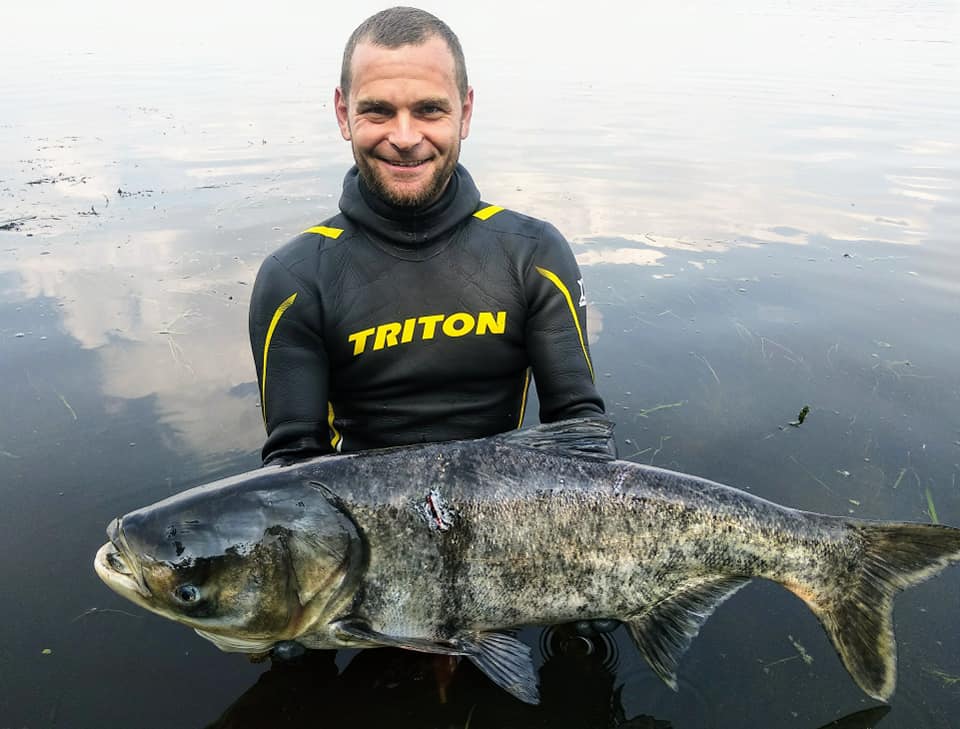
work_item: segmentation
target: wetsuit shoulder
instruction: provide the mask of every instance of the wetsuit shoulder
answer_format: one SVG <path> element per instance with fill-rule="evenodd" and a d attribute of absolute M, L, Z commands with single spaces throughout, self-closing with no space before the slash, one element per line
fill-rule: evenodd
<path fill-rule="evenodd" d="M 555 229 L 547 222 L 522 213 L 485 202 L 481 202 L 473 217 L 479 221 L 483 228 L 493 232 L 520 236 L 524 238 L 535 239 L 541 238 L 547 228 Z"/>
<path fill-rule="evenodd" d="M 570 245 L 557 228 L 548 222 L 517 212 L 482 203 L 475 216 L 494 234 L 500 245 L 521 263 L 523 279 L 522 286 L 527 306 L 526 347 L 539 393 L 541 422 L 548 422 L 568 418 L 602 414 L 605 408 L 594 384 L 595 375 L 589 353 L 585 294 L 582 276 Z"/>
<path fill-rule="evenodd" d="M 300 272 L 324 252 L 339 247 L 356 234 L 356 229 L 344 215 L 338 214 L 318 224 L 308 227 L 272 253 L 267 257 L 274 259 L 290 272 Z M 311 275 L 307 270 L 306 275 Z"/>

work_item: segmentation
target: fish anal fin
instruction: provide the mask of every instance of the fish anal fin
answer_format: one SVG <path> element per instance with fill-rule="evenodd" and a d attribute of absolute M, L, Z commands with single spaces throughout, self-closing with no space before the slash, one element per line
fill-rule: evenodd
<path fill-rule="evenodd" d="M 463 648 L 466 655 L 488 678 L 516 698 L 528 704 L 539 704 L 538 680 L 533 667 L 530 648 L 511 633 L 498 631 L 476 633 L 460 636 L 453 641 Z"/>
<path fill-rule="evenodd" d="M 694 585 L 689 585 L 626 621 L 630 634 L 641 653 L 654 671 L 672 689 L 677 690 L 676 670 L 680 660 L 712 612 L 724 601 L 749 582 L 749 577 L 736 576 L 711 579 Z"/>

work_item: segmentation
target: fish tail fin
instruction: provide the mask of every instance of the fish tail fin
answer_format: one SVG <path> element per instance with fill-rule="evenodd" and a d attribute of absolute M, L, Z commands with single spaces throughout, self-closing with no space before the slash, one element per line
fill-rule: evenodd
<path fill-rule="evenodd" d="M 933 576 L 952 562 L 960 560 L 960 529 L 945 526 L 907 523 L 874 523 L 859 521 L 847 521 L 853 530 L 852 538 L 860 543 L 858 552 L 846 565 L 834 566 L 830 589 L 823 591 L 794 585 L 788 587 L 806 602 L 820 620 L 848 671 L 859 686 L 872 697 L 886 701 L 893 693 L 896 681 L 896 647 L 893 623 L 893 600 L 896 594 Z"/>

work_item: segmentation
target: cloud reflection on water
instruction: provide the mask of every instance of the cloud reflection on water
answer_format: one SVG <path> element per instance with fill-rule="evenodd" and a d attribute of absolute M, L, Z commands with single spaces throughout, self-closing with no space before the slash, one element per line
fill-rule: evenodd
<path fill-rule="evenodd" d="M 254 391 L 238 398 L 231 390 L 256 378 L 245 335 L 247 294 L 257 263 L 200 251 L 194 234 L 176 230 L 140 231 L 118 244 L 111 236 L 88 234 L 76 245 L 51 244 L 49 255 L 24 256 L 15 268 L 20 278 L 19 296 L 26 300 L 48 297 L 59 301 L 65 332 L 86 349 L 96 350 L 101 365 L 103 397 L 129 400 L 154 396 L 160 416 L 182 440 L 182 446 L 207 454 L 256 448 L 262 436 Z"/>
<path fill-rule="evenodd" d="M 494 0 L 480 14 L 472 4 L 437 8 L 462 38 L 478 100 L 464 160 L 488 201 L 553 221 L 573 241 L 584 270 L 598 377 L 624 443 L 623 455 L 745 484 L 798 506 L 866 516 L 925 519 L 928 489 L 943 520 L 957 523 L 956 469 L 958 239 L 960 15 L 954 2 L 852 1 L 816 5 L 748 0 L 713 5 L 691 0 L 659 0 L 637 7 L 601 2 L 571 13 Z M 99 541 L 106 514 L 199 481 L 214 468 L 232 469 L 261 444 L 262 430 L 246 333 L 246 303 L 256 267 L 270 249 L 333 212 L 350 149 L 339 138 L 330 106 L 341 43 L 358 21 L 384 4 L 367 0 L 340 7 L 299 0 L 267 6 L 172 1 L 161 8 L 111 0 L 89 4 L 8 3 L 0 52 L 0 220 L 36 216 L 18 230 L 0 231 L 0 333 L 11 411 L 0 447 L 6 495 L 9 584 L 17 586 L 9 644 L 0 655 L 16 664 L 0 707 L 10 725 L 38 725 L 54 711 L 80 725 L 102 725 L 106 705 L 115 725 L 142 726 L 144 705 L 152 705 L 157 723 L 209 720 L 252 682 L 248 665 L 205 653 L 193 636 L 108 612 L 63 625 L 104 598 L 79 545 Z M 797 607 L 759 587 L 748 613 L 720 610 L 707 630 L 696 692 L 666 697 L 670 716 L 757 726 L 818 726 L 825 716 L 863 706 L 824 644 L 812 670 L 793 660 L 768 677 L 752 659 L 779 660 L 790 646 L 766 616 Z M 957 702 L 932 671 L 958 674 L 949 605 L 956 604 L 956 580 L 944 579 L 900 603 L 901 687 L 886 726 L 953 727 Z M 644 683 L 619 675 L 631 714 L 660 712 Z M 779 430 L 808 401 L 813 409 L 807 428 Z M 724 671 L 715 658 L 744 651 L 743 671 Z M 180 702 L 156 704 L 156 675 Z M 45 635 L 56 656 L 39 658 L 35 635 Z"/>

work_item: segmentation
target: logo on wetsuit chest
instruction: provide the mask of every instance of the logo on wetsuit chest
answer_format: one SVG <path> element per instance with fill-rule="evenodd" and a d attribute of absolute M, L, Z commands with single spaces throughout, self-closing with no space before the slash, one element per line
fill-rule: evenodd
<path fill-rule="evenodd" d="M 504 334 L 506 326 L 506 311 L 491 312 L 487 311 L 474 314 L 459 312 L 447 315 L 443 314 L 428 315 L 382 324 L 350 334 L 347 339 L 353 346 L 353 355 L 357 356 L 368 350 L 374 351 L 409 343 L 415 340 L 422 341 L 434 339 L 439 334 L 452 338 L 456 338 L 472 334 L 479 336 L 490 334 L 495 335 Z"/>

